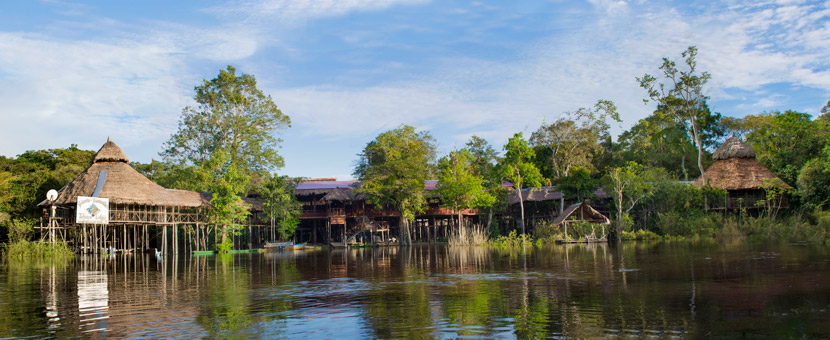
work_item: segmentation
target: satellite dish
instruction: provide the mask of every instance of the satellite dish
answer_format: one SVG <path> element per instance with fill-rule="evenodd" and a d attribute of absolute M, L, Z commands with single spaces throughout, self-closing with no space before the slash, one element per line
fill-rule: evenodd
<path fill-rule="evenodd" d="M 52 201 L 56 200 L 58 196 L 58 192 L 56 190 L 52 189 L 51 189 L 47 192 L 46 196 L 48 201 Z"/>

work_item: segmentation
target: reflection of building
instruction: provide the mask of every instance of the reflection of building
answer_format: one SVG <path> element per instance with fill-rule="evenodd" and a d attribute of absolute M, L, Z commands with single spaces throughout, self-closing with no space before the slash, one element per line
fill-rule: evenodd
<path fill-rule="evenodd" d="M 709 203 L 713 209 L 761 208 L 762 204 L 757 203 L 767 199 L 765 188 L 774 187 L 785 189 L 791 188 L 767 168 L 757 161 L 755 152 L 752 147 L 734 136 L 725 141 L 713 154 L 714 163 L 704 172 L 707 183 L 703 183 L 703 177 L 699 177 L 694 184 L 698 186 L 708 185 L 726 190 L 726 196 L 724 200 L 713 200 Z M 787 206 L 786 200 L 779 202 L 783 208 Z"/>
<path fill-rule="evenodd" d="M 108 327 L 108 322 L 109 297 L 107 276 L 106 272 L 98 271 L 78 271 L 77 291 L 78 295 L 78 312 L 82 331 L 87 332 L 106 331 Z"/>

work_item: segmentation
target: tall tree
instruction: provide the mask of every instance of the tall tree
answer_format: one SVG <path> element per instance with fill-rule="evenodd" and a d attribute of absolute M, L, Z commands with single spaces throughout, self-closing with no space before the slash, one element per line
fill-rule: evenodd
<path fill-rule="evenodd" d="M 528 142 L 523 138 L 523 134 L 519 132 L 509 139 L 507 143 L 504 147 L 505 155 L 499 168 L 503 178 L 508 179 L 513 185 L 519 197 L 520 209 L 520 223 L 522 234 L 525 235 L 524 209 L 522 193 L 522 189 L 526 187 L 535 187 L 541 185 L 543 178 L 539 170 L 533 163 L 535 153 L 533 149 L 528 146 Z"/>
<path fill-rule="evenodd" d="M 409 230 L 409 223 L 414 220 L 416 214 L 424 211 L 426 206 L 425 187 L 424 182 L 427 178 L 435 158 L 435 142 L 428 132 L 416 132 L 414 127 L 403 125 L 398 128 L 381 133 L 374 140 L 369 142 L 361 153 L 354 171 L 354 175 L 361 183 L 362 187 L 357 189 L 358 192 L 366 195 L 369 202 L 379 207 L 389 203 L 400 215 L 400 234 L 403 244 L 411 244 L 411 236 Z"/>
<path fill-rule="evenodd" d="M 221 226 L 223 250 L 229 249 L 227 234 L 239 231 L 240 221 L 247 213 L 240 197 L 249 190 L 251 177 L 283 165 L 283 160 L 277 151 L 280 139 L 275 136 L 277 131 L 290 126 L 290 119 L 279 110 L 271 98 L 257 88 L 255 77 L 247 74 L 236 75 L 234 66 L 228 66 L 226 70 L 221 70 L 218 76 L 195 87 L 197 107 L 184 107 L 178 129 L 165 144 L 165 149 L 161 154 L 166 161 L 185 166 L 195 166 L 204 182 L 196 184 L 195 190 L 206 188 L 213 192 L 214 218 L 216 224 Z"/>
<path fill-rule="evenodd" d="M 548 177 L 554 181 L 568 175 L 572 167 L 594 168 L 592 161 L 604 151 L 603 142 L 610 141 L 609 125 L 606 120 L 610 118 L 618 122 L 620 121 L 619 115 L 613 102 L 605 100 L 600 100 L 591 108 L 581 108 L 574 112 L 567 113 L 549 125 L 543 125 L 531 135 L 530 142 L 538 150 L 545 153 L 545 159 L 537 159 L 542 163 L 550 166 Z"/>
<path fill-rule="evenodd" d="M 708 108 L 706 102 L 709 98 L 703 94 L 703 87 L 711 77 L 708 72 L 697 73 L 697 48 L 691 45 L 681 54 L 685 62 L 685 70 L 679 69 L 674 61 L 663 57 L 663 63 L 660 67 L 665 83 L 660 81 L 654 76 L 647 74 L 636 79 L 647 92 L 648 97 L 644 101 L 652 100 L 657 102 L 659 111 L 683 125 L 690 136 L 697 150 L 697 165 L 704 182 L 706 182 L 703 163 L 706 135 L 701 125 L 706 124 L 718 126 L 716 121 L 720 119 L 720 114 L 713 114 Z"/>
<path fill-rule="evenodd" d="M 474 171 L 473 157 L 469 151 L 465 149 L 460 149 L 452 152 L 440 160 L 438 165 L 439 173 L 438 182 L 436 186 L 436 190 L 440 197 L 443 206 L 453 209 L 458 214 L 459 228 L 459 236 L 463 227 L 462 210 L 471 208 L 486 207 L 492 206 L 496 199 L 488 192 L 484 190 L 484 179 Z"/>
<path fill-rule="evenodd" d="M 283 158 L 276 152 L 281 141 L 276 135 L 276 131 L 289 127 L 291 123 L 290 118 L 282 113 L 270 97 L 257 88 L 254 76 L 247 74 L 236 75 L 236 69 L 229 65 L 226 70 L 221 70 L 218 76 L 211 80 L 203 80 L 202 84 L 195 87 L 197 107 L 184 107 L 178 129 L 165 144 L 165 149 L 161 154 L 165 160 L 181 164 L 199 165 L 214 158 L 214 153 L 219 150 L 226 152 L 229 162 L 233 162 L 241 171 L 250 172 L 270 170 L 283 166 Z"/>
<path fill-rule="evenodd" d="M 675 121 L 657 113 L 655 113 L 639 121 L 628 130 L 620 134 L 618 140 L 622 153 L 622 159 L 626 161 L 633 161 L 648 166 L 664 168 L 675 177 L 688 181 L 689 179 L 688 173 L 696 168 L 692 161 L 696 156 L 696 148 L 683 127 Z"/>
<path fill-rule="evenodd" d="M 302 205 L 297 199 L 294 193 L 298 180 L 294 180 L 290 179 L 286 176 L 278 176 L 270 174 L 263 179 L 261 187 L 257 190 L 264 204 L 264 213 L 269 218 L 272 231 L 280 235 L 271 234 L 271 238 L 272 242 L 277 236 L 280 240 L 285 240 L 294 234 L 295 229 L 299 223 L 299 217 L 302 213 Z"/>
<path fill-rule="evenodd" d="M 502 185 L 503 179 L 497 168 L 499 160 L 497 151 L 483 138 L 473 135 L 465 145 L 465 149 L 469 151 L 472 157 L 472 172 L 484 179 L 483 184 L 485 188 L 494 198 L 493 203 L 487 207 L 488 213 L 486 228 L 490 231 L 496 205 L 502 206 L 506 207 L 508 190 Z"/>
<path fill-rule="evenodd" d="M 611 170 L 604 180 L 607 186 L 613 192 L 613 198 L 617 212 L 617 236 L 619 236 L 623 229 L 622 224 L 624 214 L 628 214 L 642 199 L 649 197 L 653 193 L 652 189 L 656 184 L 657 180 L 662 177 L 659 168 L 653 168 L 645 167 L 635 162 L 628 162 L 624 167 L 616 167 Z"/>

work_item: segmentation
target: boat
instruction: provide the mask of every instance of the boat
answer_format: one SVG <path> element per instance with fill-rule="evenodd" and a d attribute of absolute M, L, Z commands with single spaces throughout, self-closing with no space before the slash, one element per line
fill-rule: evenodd
<path fill-rule="evenodd" d="M 304 242 L 295 244 L 292 242 L 267 242 L 265 246 L 266 249 L 290 250 L 299 250 L 304 248 L 307 242 Z"/>

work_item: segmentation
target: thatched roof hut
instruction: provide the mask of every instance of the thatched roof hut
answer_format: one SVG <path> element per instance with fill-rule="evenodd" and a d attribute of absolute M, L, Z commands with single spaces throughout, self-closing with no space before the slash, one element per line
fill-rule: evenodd
<path fill-rule="evenodd" d="M 57 198 L 53 204 L 58 205 L 72 205 L 77 203 L 77 196 L 93 196 L 96 190 L 99 191 L 97 197 L 108 198 L 111 204 L 130 204 L 156 206 L 185 207 L 192 207 L 209 206 L 210 194 L 184 190 L 166 189 L 146 178 L 129 165 L 129 160 L 122 150 L 109 138 L 92 159 L 91 165 L 60 190 Z M 49 202 L 43 202 L 39 205 L 47 205 Z"/>
<path fill-rule="evenodd" d="M 525 202 L 559 201 L 562 197 L 562 192 L 557 190 L 557 188 L 550 186 L 545 186 L 543 187 L 525 188 L 521 190 L 522 201 Z M 508 201 L 510 205 L 519 203 L 519 192 L 514 190 L 509 194 Z M 600 187 L 592 193 L 598 198 L 602 199 L 610 197 Z"/>
<path fill-rule="evenodd" d="M 610 224 L 610 219 L 586 203 L 578 203 L 570 206 L 561 213 L 552 224 L 559 225 L 565 222 L 572 222 L 583 221 L 597 224 L 606 225 Z M 577 219 L 572 221 L 567 219 L 572 216 L 577 216 Z"/>
<path fill-rule="evenodd" d="M 712 157 L 716 160 L 704 173 L 707 181 L 711 186 L 721 188 L 728 191 L 761 189 L 765 180 L 771 180 L 777 185 L 783 188 L 792 188 L 767 168 L 757 161 L 755 152 L 750 145 L 733 136 L 725 141 L 716 151 Z M 703 177 L 699 177 L 694 183 L 698 186 L 704 186 Z"/>

